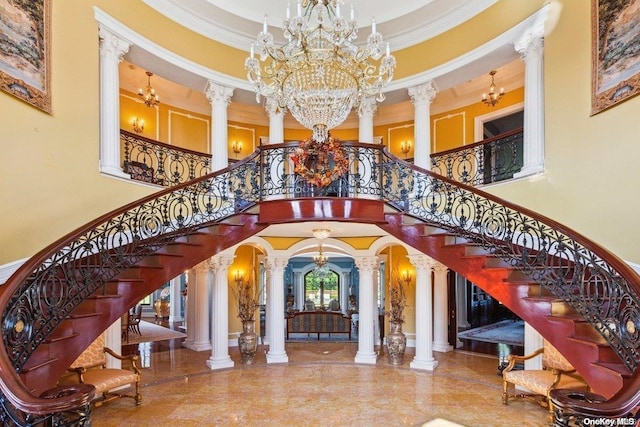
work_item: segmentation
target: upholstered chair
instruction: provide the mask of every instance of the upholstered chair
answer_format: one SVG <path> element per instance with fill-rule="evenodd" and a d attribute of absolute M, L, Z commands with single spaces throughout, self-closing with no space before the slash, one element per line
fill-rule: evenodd
<path fill-rule="evenodd" d="M 590 390 L 588 386 L 582 377 L 577 374 L 575 369 L 563 355 L 545 339 L 543 347 L 526 356 L 508 355 L 508 366 L 502 371 L 503 381 L 503 390 L 502 399 L 504 404 L 508 404 L 509 399 L 521 398 L 534 401 L 549 409 L 549 422 L 553 423 L 553 409 L 549 397 L 549 392 L 553 389 L 563 389 Z M 514 370 L 517 364 L 535 357 L 542 357 L 542 370 Z M 516 391 L 515 386 L 528 390 L 526 391 Z"/>
<path fill-rule="evenodd" d="M 104 339 L 101 334 L 73 363 L 68 369 L 68 373 L 60 379 L 59 385 L 67 385 L 81 383 L 92 384 L 96 389 L 96 396 L 95 405 L 99 406 L 108 401 L 121 397 L 128 397 L 135 400 L 136 406 L 141 403 L 140 385 L 141 373 L 137 365 L 138 355 L 124 356 L 119 355 L 110 349 L 104 346 Z M 130 365 L 121 369 L 106 367 L 107 354 Z M 130 389 L 133 385 L 134 391 L 133 395 Z"/>

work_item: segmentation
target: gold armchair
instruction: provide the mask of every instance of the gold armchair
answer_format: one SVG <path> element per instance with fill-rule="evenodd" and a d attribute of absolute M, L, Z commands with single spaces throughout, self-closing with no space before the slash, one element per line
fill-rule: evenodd
<path fill-rule="evenodd" d="M 536 402 L 549 409 L 550 422 L 553 422 L 553 409 L 549 397 L 549 392 L 553 389 L 566 389 L 589 390 L 588 384 L 578 375 L 573 367 L 559 351 L 544 339 L 543 347 L 526 356 L 508 355 L 508 366 L 502 371 L 503 381 L 503 390 L 502 399 L 504 404 L 508 404 L 509 400 L 517 398 L 527 399 Z M 516 363 L 531 359 L 541 355 L 543 370 L 513 370 Z M 515 385 L 529 391 L 516 392 Z"/>
<path fill-rule="evenodd" d="M 140 385 L 141 373 L 136 363 L 138 359 L 138 355 L 122 356 L 104 346 L 104 337 L 100 335 L 73 363 L 68 369 L 68 373 L 60 379 L 59 384 L 64 385 L 83 383 L 95 385 L 96 395 L 95 405 L 99 406 L 108 401 L 121 397 L 128 397 L 135 400 L 136 406 L 141 403 Z M 120 360 L 130 362 L 130 369 L 106 368 L 106 353 Z M 132 386 L 134 387 L 135 393 L 131 394 L 124 393 Z"/>

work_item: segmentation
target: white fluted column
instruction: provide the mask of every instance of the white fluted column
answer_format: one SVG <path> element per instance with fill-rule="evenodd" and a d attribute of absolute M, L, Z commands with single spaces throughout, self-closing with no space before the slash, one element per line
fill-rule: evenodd
<path fill-rule="evenodd" d="M 169 322 L 181 322 L 183 319 L 181 315 L 181 304 L 182 300 L 180 280 L 180 275 L 170 281 L 170 301 L 171 299 Z"/>
<path fill-rule="evenodd" d="M 414 358 L 410 364 L 411 369 L 433 370 L 437 367 L 438 363 L 433 356 L 432 334 L 433 329 L 432 288 L 432 267 L 436 261 L 425 255 L 410 255 L 409 259 L 416 269 L 416 282 L 415 309 L 416 317 L 415 321 L 416 333 L 416 345 Z"/>
<path fill-rule="evenodd" d="M 211 258 L 210 267 L 213 274 L 212 304 L 211 329 L 211 340 L 212 350 L 210 358 L 206 362 L 208 367 L 213 370 L 233 367 L 234 363 L 229 356 L 229 345 L 228 338 L 229 332 L 228 319 L 229 315 L 228 311 L 228 268 L 233 263 L 234 255 L 219 255 Z"/>
<path fill-rule="evenodd" d="M 454 349 L 448 342 L 448 290 L 447 274 L 448 270 L 447 266 L 436 262 L 433 267 L 434 273 L 434 336 L 433 351 L 448 352 Z"/>
<path fill-rule="evenodd" d="M 286 110 L 280 107 L 275 99 L 267 97 L 265 109 L 269 117 L 269 144 L 278 144 L 284 142 L 284 117 Z"/>
<path fill-rule="evenodd" d="M 369 97 L 362 100 L 358 108 L 359 124 L 359 142 L 373 143 L 373 117 L 377 108 L 377 103 L 374 97 Z"/>
<path fill-rule="evenodd" d="M 195 300 L 193 306 L 195 310 L 193 318 L 194 324 L 190 323 L 188 330 L 194 328 L 194 339 L 193 343 L 187 344 L 182 343 L 188 348 L 195 351 L 211 350 L 210 333 L 210 296 L 211 274 L 209 264 L 209 260 L 206 260 L 194 267 L 195 275 L 195 286 L 189 285 L 189 299 L 193 298 Z"/>
<path fill-rule="evenodd" d="M 124 173 L 121 166 L 120 119 L 119 86 L 119 75 L 118 64 L 123 60 L 123 56 L 128 52 L 131 43 L 122 39 L 101 25 L 99 29 L 100 47 L 100 155 L 100 171 L 106 174 L 129 179 L 129 175 Z"/>
<path fill-rule="evenodd" d="M 298 310 L 302 311 L 304 307 L 304 275 L 300 272 L 294 272 L 294 288 L 296 307 Z"/>
<path fill-rule="evenodd" d="M 265 260 L 265 267 L 268 271 L 268 296 L 267 301 L 269 308 L 267 320 L 268 324 L 267 328 L 269 335 L 269 350 L 266 355 L 267 363 L 288 363 L 288 357 L 285 350 L 285 319 L 284 296 L 284 270 L 288 263 L 288 258 L 268 256 Z"/>
<path fill-rule="evenodd" d="M 433 80 L 428 82 L 408 89 L 408 93 L 414 105 L 414 164 L 429 171 L 431 166 L 430 113 L 430 105 L 437 93 Z"/>
<path fill-rule="evenodd" d="M 212 171 L 217 171 L 228 167 L 228 146 L 227 109 L 234 90 L 230 88 L 209 81 L 206 89 L 205 94 L 212 106 L 212 130 L 211 139 Z"/>
<path fill-rule="evenodd" d="M 457 312 L 456 317 L 457 323 L 457 327 L 466 329 L 470 327 L 470 324 L 467 319 L 468 313 L 467 307 L 468 297 L 468 289 L 465 278 L 459 274 L 456 279 L 456 295 L 457 297 L 456 302 Z"/>
<path fill-rule="evenodd" d="M 544 23 L 535 28 L 532 33 L 527 34 L 524 38 L 515 43 L 515 49 L 521 56 L 525 63 L 524 108 L 523 166 L 520 172 L 513 176 L 518 177 L 544 172 L 544 149 L 545 143 L 544 120 L 544 90 L 543 47 Z"/>
<path fill-rule="evenodd" d="M 195 327 L 196 323 L 195 318 L 196 308 L 195 310 L 196 294 L 196 274 L 194 268 L 187 270 L 187 290 L 185 316 L 186 320 L 185 324 L 186 328 L 186 337 L 181 345 L 189 349 L 195 341 Z"/>
<path fill-rule="evenodd" d="M 359 257 L 355 259 L 355 263 L 359 271 L 359 303 L 358 350 L 355 357 L 355 363 L 371 364 L 375 364 L 377 360 L 377 355 L 374 349 L 375 322 L 377 317 L 375 310 L 374 273 L 378 266 L 378 258 L 374 256 L 368 257 Z"/>

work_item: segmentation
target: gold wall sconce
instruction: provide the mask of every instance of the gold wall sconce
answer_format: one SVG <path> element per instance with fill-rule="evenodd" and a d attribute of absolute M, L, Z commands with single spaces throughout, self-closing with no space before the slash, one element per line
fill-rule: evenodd
<path fill-rule="evenodd" d="M 412 279 L 412 275 L 410 271 L 406 270 L 402 272 L 402 280 L 406 283 L 404 284 L 409 285 Z"/>
<path fill-rule="evenodd" d="M 240 270 L 236 270 L 234 273 L 234 280 L 236 283 L 240 283 L 241 282 L 244 280 L 243 272 Z"/>
<path fill-rule="evenodd" d="M 132 121 L 131 122 L 134 132 L 138 134 L 142 133 L 144 130 L 144 120 L 136 117 L 133 117 Z"/>
<path fill-rule="evenodd" d="M 240 153 L 242 151 L 243 145 L 241 141 L 233 141 L 232 145 L 232 149 L 233 151 L 236 155 Z"/>
<path fill-rule="evenodd" d="M 411 141 L 407 140 L 408 141 L 402 141 L 400 145 L 400 146 L 401 151 L 404 155 L 406 159 L 407 155 L 410 151 L 412 146 Z"/>

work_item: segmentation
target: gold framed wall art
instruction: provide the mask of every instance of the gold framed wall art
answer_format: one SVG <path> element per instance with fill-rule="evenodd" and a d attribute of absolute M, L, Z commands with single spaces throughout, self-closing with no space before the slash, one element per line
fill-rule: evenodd
<path fill-rule="evenodd" d="M 640 93 L 640 0 L 592 0 L 592 115 L 614 106 Z"/>
<path fill-rule="evenodd" d="M 50 68 L 50 29 L 51 13 L 50 0 L 0 0 L 0 69 L 0 89 L 46 112 L 51 113 Z"/>

